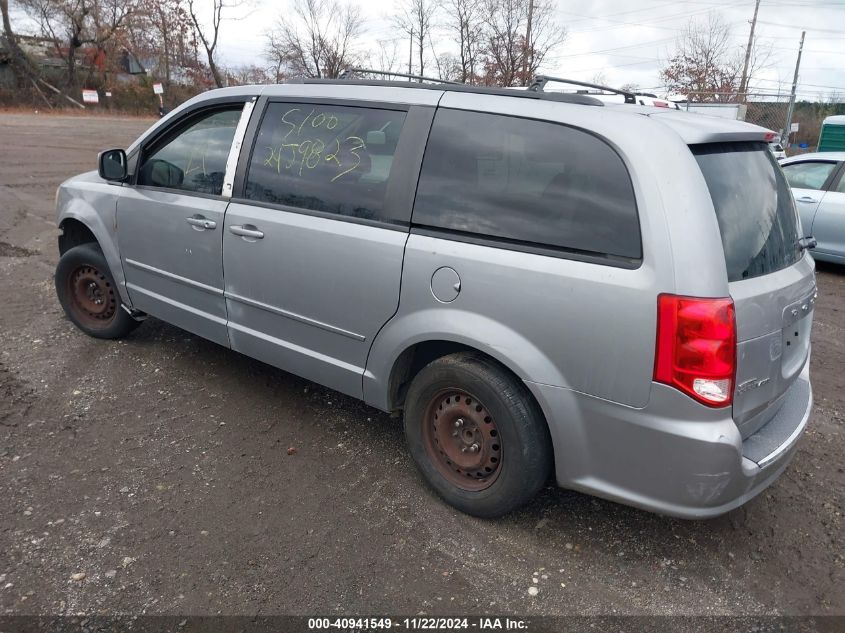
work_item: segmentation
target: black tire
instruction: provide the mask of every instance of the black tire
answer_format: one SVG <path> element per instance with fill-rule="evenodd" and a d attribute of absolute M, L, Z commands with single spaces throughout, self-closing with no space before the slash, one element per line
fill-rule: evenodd
<path fill-rule="evenodd" d="M 131 317 L 122 307 L 117 287 L 104 256 L 98 244 L 92 242 L 73 247 L 62 255 L 57 266 L 54 280 L 58 298 L 67 316 L 80 330 L 93 337 L 107 339 L 117 339 L 125 336 L 135 329 L 140 323 Z"/>
<path fill-rule="evenodd" d="M 406 396 L 404 415 L 405 433 L 411 455 L 425 479 L 446 502 L 467 514 L 487 518 L 504 515 L 529 501 L 546 482 L 553 465 L 551 440 L 545 419 L 527 388 L 508 371 L 489 358 L 474 352 L 462 352 L 437 359 L 422 369 L 413 380 Z M 478 461 L 468 465 L 455 463 L 465 458 L 465 448 L 478 454 Z M 477 416 L 477 420 L 467 420 L 471 416 Z"/>

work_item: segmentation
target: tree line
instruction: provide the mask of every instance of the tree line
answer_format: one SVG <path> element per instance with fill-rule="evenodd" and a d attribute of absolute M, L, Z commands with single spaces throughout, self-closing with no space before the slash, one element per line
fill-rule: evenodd
<path fill-rule="evenodd" d="M 283 14 L 267 35 L 266 55 L 273 61 L 276 76 L 280 79 L 291 74 L 315 78 L 334 78 L 346 68 L 364 66 L 380 71 L 434 76 L 438 79 L 494 86 L 526 86 L 542 65 L 548 62 L 566 41 L 567 31 L 557 19 L 554 4 L 549 0 L 399 0 L 393 12 L 383 17 L 393 35 L 375 39 L 375 50 L 368 50 L 361 44 L 366 28 L 360 6 L 342 3 L 337 0 L 290 0 L 291 10 Z"/>
<path fill-rule="evenodd" d="M 566 40 L 566 30 L 557 20 L 552 0 L 398 0 L 391 11 L 381 16 L 388 35 L 372 38 L 360 6 L 348 0 L 289 0 L 275 23 L 262 34 L 265 41 L 263 60 L 238 67 L 228 67 L 220 61 L 220 36 L 235 21 L 253 9 L 255 0 L 0 0 L 5 38 L 15 74 L 25 83 L 36 81 L 41 72 L 18 43 L 20 33 L 34 34 L 49 44 L 51 57 L 61 61 L 63 70 L 56 84 L 70 94 L 93 82 L 106 85 L 109 75 L 125 69 L 127 56 L 146 66 L 168 87 L 176 83 L 214 87 L 249 82 L 281 81 L 295 77 L 337 78 L 347 68 L 363 66 L 384 72 L 430 74 L 439 79 L 498 86 L 524 85 Z M 15 14 L 27 16 L 26 24 L 11 24 Z"/>
<path fill-rule="evenodd" d="M 296 77 L 335 78 L 349 68 L 364 67 L 383 72 L 415 74 L 464 83 L 495 86 L 526 86 L 541 68 L 554 68 L 567 41 L 567 29 L 560 21 L 555 0 L 398 0 L 381 14 L 377 24 L 368 23 L 359 3 L 348 0 L 288 0 L 279 3 L 278 18 L 259 35 L 264 41 L 262 58 L 244 66 L 230 67 L 220 60 L 221 35 L 256 7 L 257 0 L 0 0 L 7 53 L 20 84 L 44 88 L 44 72 L 18 44 L 17 32 L 33 32 L 50 46 L 53 59 L 60 60 L 62 72 L 51 74 L 50 91 L 76 94 L 84 86 L 103 87 L 132 60 L 164 84 L 166 95 L 175 86 L 196 90 L 235 84 L 277 82 Z M 745 49 L 732 44 L 730 27 L 714 12 L 702 19 L 690 19 L 660 66 L 659 77 L 667 92 L 690 95 L 690 100 L 737 100 Z M 753 43 L 746 86 L 772 63 L 771 48 Z M 13 25 L 10 7 L 28 18 L 25 24 Z M 629 82 L 624 87 L 635 90 L 637 85 Z"/>

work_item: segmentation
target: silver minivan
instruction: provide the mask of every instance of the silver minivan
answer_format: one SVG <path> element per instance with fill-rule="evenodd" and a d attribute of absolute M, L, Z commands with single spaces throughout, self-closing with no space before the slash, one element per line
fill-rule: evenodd
<path fill-rule="evenodd" d="M 526 502 L 553 476 L 557 484 L 660 513 L 689 518 L 712 517 L 742 505 L 774 481 L 790 463 L 813 404 L 809 378 L 810 335 L 816 291 L 810 239 L 802 235 L 790 189 L 767 145 L 774 134 L 757 126 L 660 108 L 607 104 L 583 95 L 376 81 L 316 80 L 281 85 L 226 88 L 199 95 L 160 120 L 127 149 L 102 152 L 98 170 L 62 183 L 57 196 L 60 258 L 55 277 L 58 296 L 70 320 L 86 333 L 103 338 L 125 337 L 147 314 L 403 417 L 409 450 L 426 481 L 450 504 L 477 517 L 499 516 Z"/>

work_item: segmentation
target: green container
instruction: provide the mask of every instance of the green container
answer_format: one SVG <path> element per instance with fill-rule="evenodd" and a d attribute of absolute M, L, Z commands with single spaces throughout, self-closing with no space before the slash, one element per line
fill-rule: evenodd
<path fill-rule="evenodd" d="M 845 151 L 845 115 L 834 115 L 824 119 L 819 140 L 818 147 L 818 152 L 831 151 Z"/>

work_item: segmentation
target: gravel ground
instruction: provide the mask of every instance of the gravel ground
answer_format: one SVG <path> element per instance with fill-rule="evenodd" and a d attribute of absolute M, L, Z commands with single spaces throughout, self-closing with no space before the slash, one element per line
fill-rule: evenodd
<path fill-rule="evenodd" d="M 843 543 L 845 372 L 845 268 L 820 267 L 812 366 L 817 406 L 796 458 L 783 477 L 760 497 L 726 516 L 703 522 L 680 522 L 549 486 L 527 508 L 498 521 L 477 520 L 446 507 L 424 485 L 405 451 L 400 423 L 367 406 L 151 319 L 122 342 L 99 341 L 83 335 L 62 315 L 51 277 L 58 256 L 53 204 L 56 186 L 69 175 L 94 168 L 98 149 L 126 145 L 150 124 L 150 120 L 0 113 L 0 408 L 0 614 L 123 613 L 174 614 L 414 614 L 418 613 L 621 614 L 845 614 L 845 559 Z"/>

